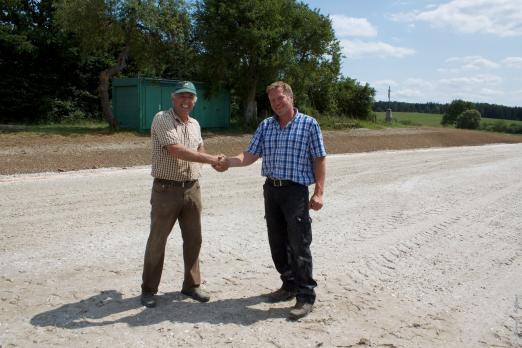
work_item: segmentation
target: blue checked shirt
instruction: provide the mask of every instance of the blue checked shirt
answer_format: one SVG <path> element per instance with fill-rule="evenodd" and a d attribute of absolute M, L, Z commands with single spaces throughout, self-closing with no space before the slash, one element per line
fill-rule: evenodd
<path fill-rule="evenodd" d="M 285 128 L 281 129 L 278 120 L 273 116 L 266 119 L 259 125 L 247 149 L 249 153 L 263 158 L 261 175 L 276 179 L 293 181 L 307 186 L 313 184 L 315 181 L 313 170 L 313 158 L 326 156 L 323 140 L 319 124 L 315 119 L 307 115 L 300 113 L 296 110 L 295 117 L 287 124 Z"/>

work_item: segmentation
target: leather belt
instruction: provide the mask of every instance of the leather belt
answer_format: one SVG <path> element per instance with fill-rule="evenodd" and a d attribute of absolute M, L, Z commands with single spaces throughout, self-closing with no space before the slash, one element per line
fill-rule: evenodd
<path fill-rule="evenodd" d="M 183 181 L 177 181 L 164 179 L 156 178 L 154 179 L 154 183 L 157 183 L 163 185 L 175 187 L 189 187 L 193 185 L 193 184 L 197 182 L 197 180 Z"/>
<path fill-rule="evenodd" d="M 293 185 L 298 184 L 290 180 L 283 180 L 267 177 L 266 182 L 267 183 L 274 187 L 284 187 Z"/>

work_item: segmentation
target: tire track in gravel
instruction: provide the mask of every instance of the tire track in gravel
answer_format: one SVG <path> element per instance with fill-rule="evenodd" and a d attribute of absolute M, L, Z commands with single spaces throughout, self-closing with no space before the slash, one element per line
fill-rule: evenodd
<path fill-rule="evenodd" d="M 488 175 L 485 182 L 475 182 L 473 177 L 466 177 L 466 168 L 455 170 L 441 177 L 450 176 L 461 178 L 459 182 L 445 188 L 438 187 L 445 191 L 443 204 L 426 204 L 427 209 L 412 209 L 401 199 L 402 204 L 398 206 L 391 206 L 395 192 L 388 193 L 381 197 L 385 203 L 370 205 L 378 208 L 369 220 L 360 221 L 370 226 L 363 228 L 352 239 L 359 244 L 365 244 L 364 252 L 360 252 L 357 257 L 351 256 L 350 268 L 355 271 L 349 276 L 352 280 L 351 288 L 364 284 L 366 288 L 385 289 L 389 292 L 402 292 L 401 296 L 412 297 L 420 301 L 427 296 L 433 301 L 441 301 L 444 295 L 449 296 L 458 283 L 457 279 L 469 276 L 465 264 L 448 264 L 447 260 L 439 260 L 450 253 L 441 252 L 433 257 L 426 257 L 432 248 L 436 249 L 444 245 L 450 248 L 456 239 L 473 246 L 478 240 L 483 247 L 487 243 L 495 244 L 506 239 L 515 240 L 515 247 L 502 252 L 508 255 L 508 262 L 520 259 L 520 235 L 516 223 L 522 223 L 520 216 L 520 197 L 522 193 L 522 184 L 516 176 L 495 177 L 497 171 L 502 172 L 502 165 L 509 167 L 510 163 L 500 161 L 493 167 L 481 169 Z M 498 228 L 495 233 L 489 231 L 480 235 L 475 234 L 476 225 L 495 216 L 496 212 L 511 214 L 509 221 L 515 221 L 515 225 L 509 227 L 506 234 Z M 472 325 L 464 325 L 460 330 L 468 330 L 480 338 L 487 326 L 488 320 L 481 319 L 481 323 L 470 319 L 473 315 L 468 315 L 466 322 L 472 322 Z M 443 271 L 441 275 L 445 282 L 436 282 L 434 278 L 418 283 L 424 272 L 430 272 L 438 262 Z M 361 292 L 359 300 L 363 303 L 372 304 L 373 291 Z M 486 262 L 479 263 L 482 273 L 493 273 L 497 270 Z M 404 282 L 417 285 L 415 291 L 404 291 Z M 494 283 L 503 280 L 498 277 L 482 287 L 487 288 L 495 288 Z M 432 315 L 438 317 L 446 311 L 443 307 L 439 307 Z M 406 185 L 394 182 L 392 192 Z M 404 207 L 410 208 L 407 215 L 401 212 Z M 522 170 L 520 164 L 511 173 Z M 488 253 L 477 248 L 474 252 Z M 502 181 L 490 183 L 491 178 Z M 413 181 L 420 182 L 419 178 L 414 177 Z M 417 271 L 411 272 L 412 264 Z M 483 311 L 474 316 L 483 316 Z M 494 311 L 495 307 L 489 307 L 489 311 Z M 490 239 L 482 242 L 487 235 Z M 456 272 L 454 275 L 444 273 Z M 374 232 L 366 233 L 373 228 Z M 448 278 L 453 281 L 448 284 Z"/>
<path fill-rule="evenodd" d="M 279 282 L 270 257 L 264 218 L 259 164 L 219 174 L 205 166 L 202 180 L 204 237 L 201 266 L 214 299 L 204 306 L 195 305 L 173 292 L 163 295 L 156 311 L 141 311 L 136 305 L 144 244 L 147 236 L 151 177 L 148 169 L 108 170 L 46 175 L 0 177 L 1 300 L 4 308 L 0 315 L 6 333 L 1 336 L 6 344 L 32 345 L 33 340 L 59 346 L 63 341 L 81 343 L 95 342 L 100 336 L 126 346 L 138 341 L 144 345 L 231 345 L 253 346 L 267 344 L 282 346 L 357 346 L 360 342 L 377 347 L 473 347 L 510 346 L 513 342 L 514 318 L 514 296 L 521 293 L 522 239 L 522 184 L 517 173 L 522 173 L 521 144 L 483 147 L 361 154 L 328 157 L 325 207 L 320 212 L 312 212 L 314 235 L 312 246 L 318 295 L 313 314 L 298 323 L 287 323 L 284 319 L 290 302 L 272 306 L 258 302 L 258 294 L 274 288 Z M 166 274 L 161 286 L 166 291 L 178 290 L 182 272 L 179 231 L 174 230 L 168 249 Z M 48 312 L 60 315 L 59 307 L 64 305 L 72 311 L 82 310 L 81 317 L 68 318 L 86 326 L 80 330 L 53 326 L 38 327 L 27 324 L 30 318 L 50 318 Z M 103 305 L 95 294 L 106 289 L 120 294 L 127 307 L 122 313 L 107 308 L 118 309 L 122 304 Z"/>

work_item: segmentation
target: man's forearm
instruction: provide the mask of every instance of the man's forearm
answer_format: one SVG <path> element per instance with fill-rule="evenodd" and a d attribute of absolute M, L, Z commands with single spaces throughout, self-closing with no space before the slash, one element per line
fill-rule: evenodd
<path fill-rule="evenodd" d="M 174 157 L 183 160 L 193 162 L 213 164 L 217 164 L 217 157 L 213 155 L 208 154 L 203 151 L 197 151 L 189 149 L 183 146 L 175 145 L 171 145 L 168 149 L 170 154 Z"/>
<path fill-rule="evenodd" d="M 315 179 L 315 185 L 314 194 L 316 194 L 320 196 L 322 196 L 324 192 L 324 188 L 326 172 L 326 163 L 325 157 L 318 157 L 320 158 L 315 158 L 313 161 L 313 167 Z"/>
<path fill-rule="evenodd" d="M 242 153 L 237 155 L 233 157 L 227 157 L 226 160 L 227 162 L 229 167 L 238 167 L 247 166 L 255 162 L 259 157 L 251 154 L 248 152 L 244 152 Z"/>

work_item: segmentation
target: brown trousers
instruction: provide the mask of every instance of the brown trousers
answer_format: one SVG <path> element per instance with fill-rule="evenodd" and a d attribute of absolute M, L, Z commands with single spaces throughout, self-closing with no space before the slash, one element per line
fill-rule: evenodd
<path fill-rule="evenodd" d="M 187 187 L 177 187 L 154 181 L 151 198 L 151 225 L 145 253 L 142 280 L 142 292 L 157 294 L 163 268 L 167 239 L 175 223 L 179 219 L 183 242 L 184 274 L 184 279 L 182 290 L 187 290 L 200 286 L 199 254 L 202 242 L 201 225 L 201 213 L 202 209 L 200 187 L 197 181 Z"/>

